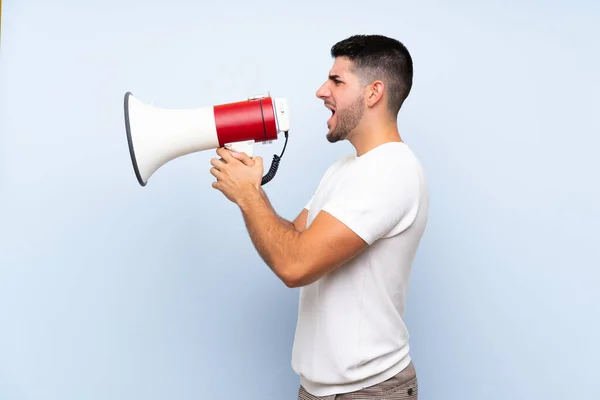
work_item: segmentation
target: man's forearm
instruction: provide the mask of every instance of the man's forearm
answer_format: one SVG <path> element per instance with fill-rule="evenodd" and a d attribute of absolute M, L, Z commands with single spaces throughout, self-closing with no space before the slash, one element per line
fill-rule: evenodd
<path fill-rule="evenodd" d="M 278 216 L 262 189 L 247 197 L 238 204 L 241 210 L 250 237 L 256 249 L 263 260 L 284 283 L 289 286 L 293 285 L 298 276 L 299 271 L 295 270 L 300 252 L 299 243 L 300 232 L 297 231 L 292 223 Z"/>
<path fill-rule="evenodd" d="M 259 190 L 261 195 L 263 199 L 266 203 L 267 205 L 272 211 L 279 219 L 281 223 L 292 229 L 296 230 L 296 228 L 293 223 L 282 217 L 278 215 L 277 214 L 269 200 L 267 195 L 261 187 Z"/>

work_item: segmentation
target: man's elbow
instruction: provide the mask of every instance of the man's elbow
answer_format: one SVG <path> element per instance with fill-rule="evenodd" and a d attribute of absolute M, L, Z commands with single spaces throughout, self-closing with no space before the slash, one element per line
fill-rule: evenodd
<path fill-rule="evenodd" d="M 297 288 L 309 285 L 315 281 L 320 277 L 318 274 L 310 273 L 312 269 L 307 266 L 303 264 L 291 264 L 281 270 L 280 278 L 285 285 L 289 288 Z"/>
<path fill-rule="evenodd" d="M 270 268 L 274 273 L 287 287 L 291 288 L 295 288 L 301 286 L 302 279 L 302 275 L 299 269 L 296 265 L 291 263 L 287 260 L 265 260 Z"/>
<path fill-rule="evenodd" d="M 304 280 L 303 274 L 299 270 L 297 267 L 293 267 L 289 266 L 291 267 L 284 268 L 279 277 L 284 284 L 289 288 L 297 288 L 305 285 Z"/>
<path fill-rule="evenodd" d="M 289 288 L 299 288 L 306 285 L 300 283 L 302 282 L 298 280 L 282 279 L 283 283 Z"/>

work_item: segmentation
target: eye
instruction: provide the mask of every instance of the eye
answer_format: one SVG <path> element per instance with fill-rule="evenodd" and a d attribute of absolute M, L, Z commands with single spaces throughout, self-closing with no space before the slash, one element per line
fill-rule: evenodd
<path fill-rule="evenodd" d="M 341 81 L 339 76 L 334 74 L 330 74 L 332 75 L 329 75 L 329 80 L 336 86 L 338 86 L 342 84 L 343 82 Z"/>

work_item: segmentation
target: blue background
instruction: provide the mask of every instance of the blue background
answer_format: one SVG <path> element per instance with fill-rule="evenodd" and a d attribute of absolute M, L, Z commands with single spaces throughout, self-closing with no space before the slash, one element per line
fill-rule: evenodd
<path fill-rule="evenodd" d="M 428 174 L 432 198 L 430 222 L 414 265 L 406 319 L 411 334 L 413 358 L 418 369 L 421 400 L 599 399 L 600 277 L 599 212 L 600 86 L 600 5 L 593 1 L 408 2 L 404 1 L 300 2 L 252 1 L 3 1 L 0 74 L 0 400 L 161 399 L 295 399 L 298 381 L 290 366 L 298 291 L 284 286 L 260 260 L 247 235 L 239 209 L 211 187 L 210 150 L 180 158 L 159 169 L 145 189 L 137 184 L 131 165 L 124 130 L 122 99 L 125 92 L 164 108 L 191 108 L 235 101 L 264 92 L 290 100 L 292 119 L 290 140 L 277 177 L 265 188 L 279 214 L 291 219 L 302 209 L 328 165 L 353 149 L 348 143 L 330 144 L 324 138 L 329 113 L 314 95 L 332 64 L 328 48 L 353 33 L 384 33 L 404 41 L 415 59 L 414 89 L 398 119 L 403 137 L 420 157 Z M 283 144 L 283 140 L 256 148 L 268 165 Z"/>

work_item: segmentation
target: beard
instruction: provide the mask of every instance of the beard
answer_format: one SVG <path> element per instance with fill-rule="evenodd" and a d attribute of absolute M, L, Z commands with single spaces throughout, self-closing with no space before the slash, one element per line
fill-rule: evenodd
<path fill-rule="evenodd" d="M 364 111 L 363 104 L 363 97 L 359 96 L 352 104 L 345 108 L 336 110 L 335 115 L 336 122 L 334 129 L 329 132 L 326 137 L 331 144 L 347 138 L 349 134 L 359 123 L 363 116 Z"/>

